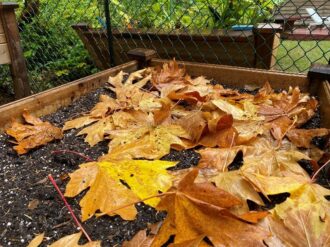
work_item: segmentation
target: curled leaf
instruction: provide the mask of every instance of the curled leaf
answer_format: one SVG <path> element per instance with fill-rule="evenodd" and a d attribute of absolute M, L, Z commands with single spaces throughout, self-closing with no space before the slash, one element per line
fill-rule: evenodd
<path fill-rule="evenodd" d="M 27 153 L 31 149 L 40 146 L 44 145 L 56 139 L 61 139 L 63 136 L 61 129 L 54 126 L 48 122 L 42 122 L 40 119 L 33 116 L 26 112 L 24 112 L 23 115 L 24 118 L 28 124 L 22 124 L 17 122 L 13 122 L 12 126 L 6 130 L 7 134 L 15 138 L 18 144 L 14 148 L 18 154 L 23 154 Z"/>

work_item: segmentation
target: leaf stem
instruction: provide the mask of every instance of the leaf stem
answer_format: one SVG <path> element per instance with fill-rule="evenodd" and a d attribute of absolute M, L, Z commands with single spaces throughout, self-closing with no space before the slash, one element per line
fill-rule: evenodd
<path fill-rule="evenodd" d="M 124 205 L 120 207 L 110 211 L 101 213 L 96 215 L 99 216 L 97 217 L 102 216 L 108 214 L 109 214 L 113 213 L 117 211 L 133 205 L 139 203 L 143 202 L 150 199 L 160 197 L 167 195 L 175 194 L 177 192 L 165 192 L 160 194 L 147 197 L 138 201 L 137 201 L 130 203 Z"/>
<path fill-rule="evenodd" d="M 49 174 L 48 177 L 51 182 L 57 191 L 65 205 L 69 211 L 73 219 L 77 226 L 78 227 L 79 227 L 84 234 L 90 243 L 92 240 L 79 221 L 73 211 L 71 207 L 68 203 L 60 189 L 51 174 Z"/>
<path fill-rule="evenodd" d="M 91 162 L 96 161 L 91 158 L 85 155 L 75 151 L 69 150 L 55 150 L 50 153 L 52 154 L 56 154 L 69 153 L 74 154 L 83 158 L 87 161 Z"/>
<path fill-rule="evenodd" d="M 312 177 L 311 180 L 314 182 L 316 178 L 316 177 L 323 168 L 327 166 L 330 162 L 330 159 L 320 167 L 315 173 Z"/>
<path fill-rule="evenodd" d="M 227 152 L 225 162 L 223 167 L 222 172 L 226 172 L 225 171 L 227 167 L 227 163 L 231 149 L 233 146 L 236 134 L 234 131 L 232 138 L 230 146 Z"/>

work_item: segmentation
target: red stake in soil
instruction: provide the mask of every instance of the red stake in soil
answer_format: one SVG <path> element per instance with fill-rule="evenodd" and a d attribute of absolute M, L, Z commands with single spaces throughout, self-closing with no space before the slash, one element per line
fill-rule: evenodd
<path fill-rule="evenodd" d="M 68 203 L 61 191 L 56 182 L 52 176 L 53 175 L 49 174 L 48 177 L 51 182 L 59 194 L 65 205 L 69 211 L 71 215 L 77 226 L 78 227 L 79 227 L 84 234 L 86 238 L 87 238 L 89 242 L 92 242 L 92 240 L 81 224 L 76 216 L 73 211 L 71 207 Z"/>

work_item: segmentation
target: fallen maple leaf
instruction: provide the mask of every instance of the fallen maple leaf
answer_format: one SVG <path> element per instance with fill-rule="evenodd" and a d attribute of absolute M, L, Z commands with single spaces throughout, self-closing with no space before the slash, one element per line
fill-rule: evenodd
<path fill-rule="evenodd" d="M 200 102 L 205 102 L 207 98 L 211 98 L 213 93 L 214 93 L 213 87 L 210 83 L 210 81 L 201 76 L 194 79 L 189 78 L 191 77 L 186 76 L 185 79 L 184 84 L 181 85 L 175 84 L 177 86 L 174 87 L 170 84 L 166 87 L 161 90 L 161 93 L 162 97 L 167 97 L 171 99 L 172 100 L 184 100 L 188 102 L 195 103 L 199 101 Z"/>
<path fill-rule="evenodd" d="M 324 128 L 319 128 L 321 129 L 295 129 L 289 130 L 286 134 L 286 135 L 293 144 L 298 147 L 309 148 L 312 146 L 311 142 L 314 137 L 318 137 L 325 136 L 329 134 L 329 130 Z"/>
<path fill-rule="evenodd" d="M 150 247 L 154 238 L 154 236 L 147 236 L 147 230 L 141 230 L 129 241 L 124 241 L 122 245 L 122 247 Z"/>
<path fill-rule="evenodd" d="M 85 142 L 87 142 L 92 147 L 104 139 L 104 136 L 109 132 L 115 127 L 112 120 L 111 116 L 110 116 L 98 120 L 97 122 L 81 130 L 77 135 L 85 135 L 86 133 Z"/>
<path fill-rule="evenodd" d="M 149 110 L 149 108 L 146 109 L 146 105 L 153 109 L 156 106 L 161 107 L 161 105 L 157 102 L 158 98 L 156 93 L 152 93 L 141 89 L 142 87 L 150 81 L 152 75 L 145 75 L 144 79 L 142 75 L 146 70 L 144 69 L 135 72 L 130 75 L 128 79 L 124 83 L 123 73 L 122 71 L 118 73 L 115 77 L 109 77 L 110 89 L 115 92 L 116 96 L 116 103 L 120 109 L 133 109 L 137 110 L 143 108 L 144 105 L 144 110 Z M 132 83 L 135 79 L 143 78 L 136 83 Z"/>
<path fill-rule="evenodd" d="M 175 84 L 181 84 L 185 82 L 186 80 L 184 77 L 186 73 L 184 68 L 180 68 L 174 58 L 174 60 L 163 64 L 162 68 L 158 67 L 152 72 L 152 82 L 155 87 L 160 90 L 164 87 L 170 83 Z"/>
<path fill-rule="evenodd" d="M 237 154 L 237 153 L 241 151 L 243 155 L 243 159 L 249 157 L 258 157 L 260 161 L 261 161 L 267 157 L 260 158 L 258 156 L 262 155 L 267 152 L 269 152 L 273 148 L 271 144 L 266 140 L 262 138 L 258 138 L 256 141 L 248 143 L 248 145 L 242 145 L 224 148 L 206 148 L 197 151 L 201 156 L 198 166 L 201 168 L 215 168 L 221 171 L 227 171 L 227 166 L 232 163 Z M 268 162 L 269 160 L 265 161 Z"/>
<path fill-rule="evenodd" d="M 44 238 L 44 235 L 46 234 L 42 233 L 37 235 L 31 240 L 31 241 L 28 245 L 27 247 L 38 247 L 42 242 Z"/>
<path fill-rule="evenodd" d="M 329 219 L 330 215 L 330 204 L 324 197 L 325 195 L 329 195 L 330 191 L 316 184 L 309 182 L 300 187 L 298 190 L 292 192 L 289 198 L 283 203 L 279 204 L 272 210 L 272 214 L 268 218 L 271 231 L 276 236 L 287 246 L 304 246 L 308 247 L 329 246 L 330 242 L 329 234 L 330 230 L 330 223 Z"/>
<path fill-rule="evenodd" d="M 49 246 L 50 247 L 81 247 L 79 246 L 88 247 L 101 247 L 101 241 L 95 241 L 89 242 L 83 245 L 79 245 L 78 242 L 82 234 L 82 232 L 77 233 L 73 234 L 64 237 L 58 240 Z"/>
<path fill-rule="evenodd" d="M 156 196 L 159 191 L 165 192 L 172 186 L 172 176 L 167 173 L 166 169 L 175 165 L 175 162 L 163 161 L 131 160 L 126 161 L 102 162 L 93 162 L 82 164 L 78 170 L 70 174 L 71 179 L 67 185 L 66 189 L 65 196 L 70 197 L 74 197 L 90 186 L 89 190 L 80 202 L 82 209 L 82 220 L 84 221 L 93 216 L 98 209 L 104 214 L 114 215 L 113 210 L 124 219 L 131 220 L 135 219 L 136 213 L 136 208 L 132 205 L 140 199 L 144 199 L 151 196 Z M 158 197 L 143 201 L 147 204 L 155 207 L 159 201 Z M 118 210 L 115 210 L 127 204 L 131 205 Z M 125 181 L 129 188 L 123 185 L 120 181 Z"/>
<path fill-rule="evenodd" d="M 173 243 L 168 246 L 171 247 L 210 247 L 212 246 L 202 240 L 205 238 L 205 235 L 200 235 L 193 239 L 184 241 L 180 243 Z"/>
<path fill-rule="evenodd" d="M 232 115 L 227 114 L 222 116 L 217 120 L 217 123 L 215 129 L 210 131 L 210 130 L 205 133 L 200 139 L 198 143 L 199 144 L 208 147 L 213 147 L 217 146 L 222 147 L 231 147 L 235 145 L 236 145 L 236 140 L 238 136 L 237 130 L 233 127 L 232 128 L 233 123 L 233 119 Z"/>
<path fill-rule="evenodd" d="M 79 245 L 78 242 L 81 236 L 82 232 L 78 232 L 78 233 L 66 236 L 58 240 L 49 246 L 50 247 L 81 247 L 79 246 L 88 247 L 101 247 L 101 241 L 95 241 L 89 242 L 83 245 Z M 29 244 L 27 247 L 38 247 L 42 242 L 44 238 L 44 233 L 40 234 L 38 234 Z"/>
<path fill-rule="evenodd" d="M 227 192 L 217 188 L 210 183 L 203 183 L 197 184 L 193 182 L 198 174 L 198 170 L 196 169 L 186 175 L 180 182 L 177 189 L 172 189 L 173 194 L 165 195 L 157 207 L 160 210 L 166 210 L 168 214 L 158 234 L 153 242 L 152 246 L 162 246 L 168 239 L 171 235 L 175 235 L 174 240 L 174 244 L 181 244 L 192 240 L 204 235 L 212 242 L 214 246 L 237 246 L 241 245 L 248 246 L 263 246 L 263 240 L 268 236 L 267 232 L 256 226 L 245 223 L 238 217 L 232 214 L 228 209 L 234 206 L 241 205 L 241 201 L 237 198 Z"/>
<path fill-rule="evenodd" d="M 61 139 L 63 136 L 61 129 L 54 126 L 48 122 L 44 122 L 37 118 L 27 112 L 23 112 L 23 116 L 27 124 L 22 124 L 17 122 L 13 122 L 10 128 L 6 129 L 6 133 L 11 136 L 15 138 L 17 142 L 17 146 L 14 146 L 14 150 L 16 150 L 18 154 L 23 154 L 27 153 L 31 149 L 40 146 L 44 145 L 56 139 Z"/>
<path fill-rule="evenodd" d="M 109 132 L 111 140 L 109 147 L 109 153 L 101 158 L 102 160 L 115 159 L 148 158 L 146 159 L 157 159 L 169 153 L 171 147 L 185 147 L 185 143 L 180 138 L 185 138 L 189 139 L 190 137 L 182 127 L 178 125 L 161 125 L 156 127 L 148 126 L 142 126 L 137 128 L 133 128 L 125 130 L 117 130 Z"/>
<path fill-rule="evenodd" d="M 94 118 L 90 116 L 84 116 L 82 117 L 76 118 L 72 120 L 70 120 L 66 122 L 65 123 L 62 129 L 63 129 L 63 131 L 75 128 L 76 129 L 77 129 L 90 124 L 99 120 L 98 118 Z"/>
<path fill-rule="evenodd" d="M 238 106 L 231 103 L 224 99 L 219 98 L 219 99 L 214 100 L 210 101 L 217 107 L 224 112 L 232 115 L 234 119 L 239 120 L 255 120 L 257 121 L 264 120 L 264 117 L 260 116 L 257 115 L 258 110 L 256 105 L 249 101 L 244 101 L 243 103 L 243 107 Z"/>
<path fill-rule="evenodd" d="M 257 192 L 251 184 L 242 177 L 239 171 L 231 171 L 229 172 L 221 172 L 216 175 L 208 179 L 210 182 L 214 182 L 217 187 L 224 190 L 237 197 L 240 198 L 244 205 L 234 212 L 245 212 L 249 211 L 246 199 L 247 200 L 251 200 L 260 205 L 265 205 Z"/>
<path fill-rule="evenodd" d="M 272 121 L 280 117 L 286 116 L 291 119 L 295 119 L 295 126 L 300 126 L 306 122 L 314 115 L 318 105 L 318 101 L 316 99 L 312 98 L 306 94 L 302 94 L 297 86 L 295 89 L 290 88 L 289 92 L 283 91 L 279 94 L 271 93 L 265 97 L 260 97 L 263 98 L 263 102 L 260 106 L 259 104 L 259 114 L 265 117 L 265 121 Z"/>
<path fill-rule="evenodd" d="M 274 138 L 275 139 L 280 141 L 284 138 L 286 134 L 293 126 L 294 121 L 293 121 L 289 118 L 287 116 L 284 116 L 280 117 L 271 122 L 271 130 L 270 128 L 271 133 Z"/>
<path fill-rule="evenodd" d="M 304 178 L 309 178 L 309 176 L 305 170 L 299 165 L 298 161 L 303 159 L 310 160 L 310 158 L 301 152 L 297 151 L 297 150 L 293 148 L 290 150 L 281 150 L 271 149 L 265 150 L 259 155 L 251 155 L 243 157 L 244 160 L 243 165 L 240 169 L 244 173 L 264 175 L 265 177 L 270 176 L 277 176 L 281 177 L 292 176 L 298 176 Z"/>

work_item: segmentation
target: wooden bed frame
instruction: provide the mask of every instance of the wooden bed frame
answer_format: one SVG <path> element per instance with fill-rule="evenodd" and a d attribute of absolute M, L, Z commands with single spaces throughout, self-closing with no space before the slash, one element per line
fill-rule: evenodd
<path fill-rule="evenodd" d="M 0 5 L 0 65 L 5 64 L 9 64 L 13 82 L 13 86 L 15 95 L 15 99 L 19 99 L 30 95 L 31 93 L 30 87 L 28 79 L 28 74 L 26 65 L 21 46 L 18 25 L 16 20 L 15 9 L 19 6 L 17 3 L 7 2 L 2 2 Z"/>
<path fill-rule="evenodd" d="M 248 82 L 248 85 L 261 86 L 268 80 L 274 89 L 286 89 L 290 86 L 299 86 L 302 91 L 311 93 L 319 98 L 320 106 L 323 127 L 330 128 L 330 87 L 328 82 L 330 75 L 330 69 L 327 65 L 319 66 L 313 66 L 308 75 L 296 74 L 291 74 L 274 71 L 244 68 L 220 65 L 185 62 L 178 61 L 178 63 L 185 66 L 189 74 L 193 76 L 203 75 L 209 78 L 230 86 L 239 87 L 244 87 Z M 38 116 L 46 115 L 54 112 L 61 107 L 66 106 L 70 104 L 85 94 L 94 90 L 104 85 L 110 75 L 114 75 L 120 71 L 132 72 L 146 66 L 154 66 L 161 65 L 169 60 L 153 59 L 155 53 L 151 50 L 141 49 L 136 49 L 129 52 L 130 57 L 134 58 L 135 60 L 72 82 L 7 104 L 0 107 L 0 131 L 2 132 L 10 123 L 12 119 L 21 120 L 22 110 L 26 110 Z"/>
<path fill-rule="evenodd" d="M 129 59 L 127 52 L 132 49 L 138 47 L 148 47 L 156 50 L 158 58 L 166 59 L 175 57 L 187 61 L 196 61 L 200 62 L 207 61 L 210 63 L 217 63 L 221 60 L 221 64 L 268 69 L 272 68 L 276 62 L 276 56 L 280 41 L 281 25 L 273 23 L 261 23 L 255 26 L 253 30 L 247 31 L 221 30 L 223 29 L 209 31 L 193 32 L 188 33 L 181 30 L 173 30 L 170 32 L 163 32 L 159 30 L 129 29 L 125 31 L 113 30 L 114 59 L 118 64 L 127 62 Z M 108 55 L 108 43 L 107 34 L 104 29 L 94 29 L 85 23 L 81 23 L 72 26 L 82 41 L 96 66 L 102 70 L 110 67 L 110 60 Z"/>

